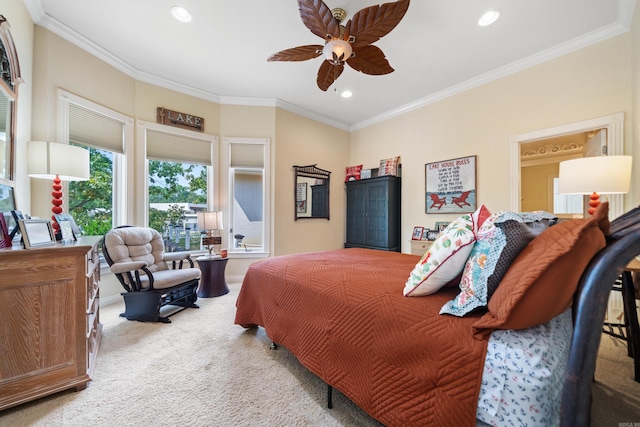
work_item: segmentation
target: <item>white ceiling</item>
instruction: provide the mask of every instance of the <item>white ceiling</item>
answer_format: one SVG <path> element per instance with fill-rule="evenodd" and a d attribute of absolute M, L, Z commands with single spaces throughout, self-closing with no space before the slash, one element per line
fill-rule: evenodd
<path fill-rule="evenodd" d="M 24 0 L 34 22 L 91 52 L 134 78 L 221 103 L 251 105 L 275 105 L 347 130 L 356 129 L 418 106 L 423 105 L 624 32 L 629 28 L 636 0 L 413 0 L 404 18 L 394 30 L 375 44 L 382 49 L 395 72 L 383 76 L 364 75 L 346 66 L 343 74 L 326 93 L 316 87 L 316 76 L 322 57 L 302 62 L 266 62 L 271 54 L 287 48 L 308 44 L 322 44 L 322 40 L 310 32 L 301 21 L 296 0 Z M 374 0 L 324 0 L 329 8 L 341 7 L 347 10 L 347 20 L 358 10 L 382 2 Z M 179 23 L 170 16 L 169 9 L 176 4 L 186 7 L 195 16 L 190 24 Z M 490 27 L 478 27 L 476 21 L 489 9 L 500 11 L 500 19 Z M 355 94 L 349 99 L 340 98 L 339 93 L 347 88 Z"/>

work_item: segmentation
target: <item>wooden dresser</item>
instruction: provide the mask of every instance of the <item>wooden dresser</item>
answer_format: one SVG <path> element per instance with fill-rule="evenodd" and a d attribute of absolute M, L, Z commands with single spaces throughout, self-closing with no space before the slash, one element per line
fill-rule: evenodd
<path fill-rule="evenodd" d="M 82 391 L 90 381 L 99 344 L 102 326 L 99 319 L 99 286 L 100 274 L 98 248 L 102 237 L 83 237 L 74 243 L 26 250 L 18 247 L 0 249 L 0 411 L 62 390 L 73 388 Z"/>
<path fill-rule="evenodd" d="M 433 242 L 434 241 L 422 240 L 411 240 L 411 254 L 422 256 L 423 255 L 429 250 Z"/>

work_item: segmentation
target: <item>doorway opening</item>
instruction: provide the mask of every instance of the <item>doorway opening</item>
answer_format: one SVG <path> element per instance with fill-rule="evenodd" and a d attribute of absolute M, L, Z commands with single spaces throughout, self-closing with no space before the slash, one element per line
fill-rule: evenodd
<path fill-rule="evenodd" d="M 516 211 L 537 210 L 543 202 L 536 202 L 532 206 L 530 186 L 534 194 L 543 194 L 544 202 L 549 211 L 553 211 L 553 177 L 557 175 L 557 166 L 560 161 L 587 155 L 594 155 L 592 146 L 605 147 L 606 153 L 600 154 L 616 155 L 623 154 L 623 143 L 624 113 L 619 113 L 611 115 L 513 136 L 509 138 L 511 175 L 510 200 L 511 210 Z M 610 195 L 609 217 L 612 219 L 622 214 L 624 208 L 622 195 Z M 598 131 L 602 131 L 601 136 L 602 140 L 588 143 L 590 137 L 594 138 Z M 554 149 L 564 152 L 546 156 L 545 152 Z M 536 168 L 541 170 L 548 168 L 543 172 L 536 172 L 537 179 L 530 176 Z M 545 177 L 543 182 L 539 182 L 543 173 Z"/>

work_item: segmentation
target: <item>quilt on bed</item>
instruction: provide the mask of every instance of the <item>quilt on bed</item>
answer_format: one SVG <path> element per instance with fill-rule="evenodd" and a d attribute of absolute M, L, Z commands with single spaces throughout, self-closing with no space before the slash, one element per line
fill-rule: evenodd
<path fill-rule="evenodd" d="M 441 426 L 474 426 L 476 418 L 476 409 L 488 339 L 473 335 L 472 325 L 480 315 L 472 315 L 462 318 L 439 314 L 440 308 L 457 294 L 457 287 L 445 289 L 425 298 L 407 298 L 402 295 L 402 290 L 409 274 L 416 264 L 416 256 L 391 252 L 352 248 L 332 251 L 279 256 L 254 263 L 248 269 L 236 304 L 237 308 L 235 323 L 245 327 L 262 326 L 271 340 L 286 347 L 302 364 L 329 384 L 338 389 L 369 414 L 388 426 L 434 425 Z"/>

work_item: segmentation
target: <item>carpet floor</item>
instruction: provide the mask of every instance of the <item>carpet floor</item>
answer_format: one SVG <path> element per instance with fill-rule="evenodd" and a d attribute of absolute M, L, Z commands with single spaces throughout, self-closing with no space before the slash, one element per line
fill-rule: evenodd
<path fill-rule="evenodd" d="M 247 330 L 233 324 L 236 298 L 241 284 L 230 284 L 231 293 L 217 298 L 199 299 L 200 310 L 188 309 L 173 316 L 171 324 L 133 322 L 117 316 L 124 309 L 120 303 L 101 308 L 101 320 L 104 325 L 102 340 L 92 381 L 83 392 L 66 391 L 0 412 L 0 426 L 292 426 L 382 426 L 338 392 L 334 391 L 333 409 L 326 408 L 327 386 L 305 368 L 284 348 L 269 350 L 270 341 L 262 328 Z M 603 335 L 594 385 L 593 426 L 640 425 L 640 384 L 632 380 L 632 360 L 627 357 L 625 344 Z"/>

